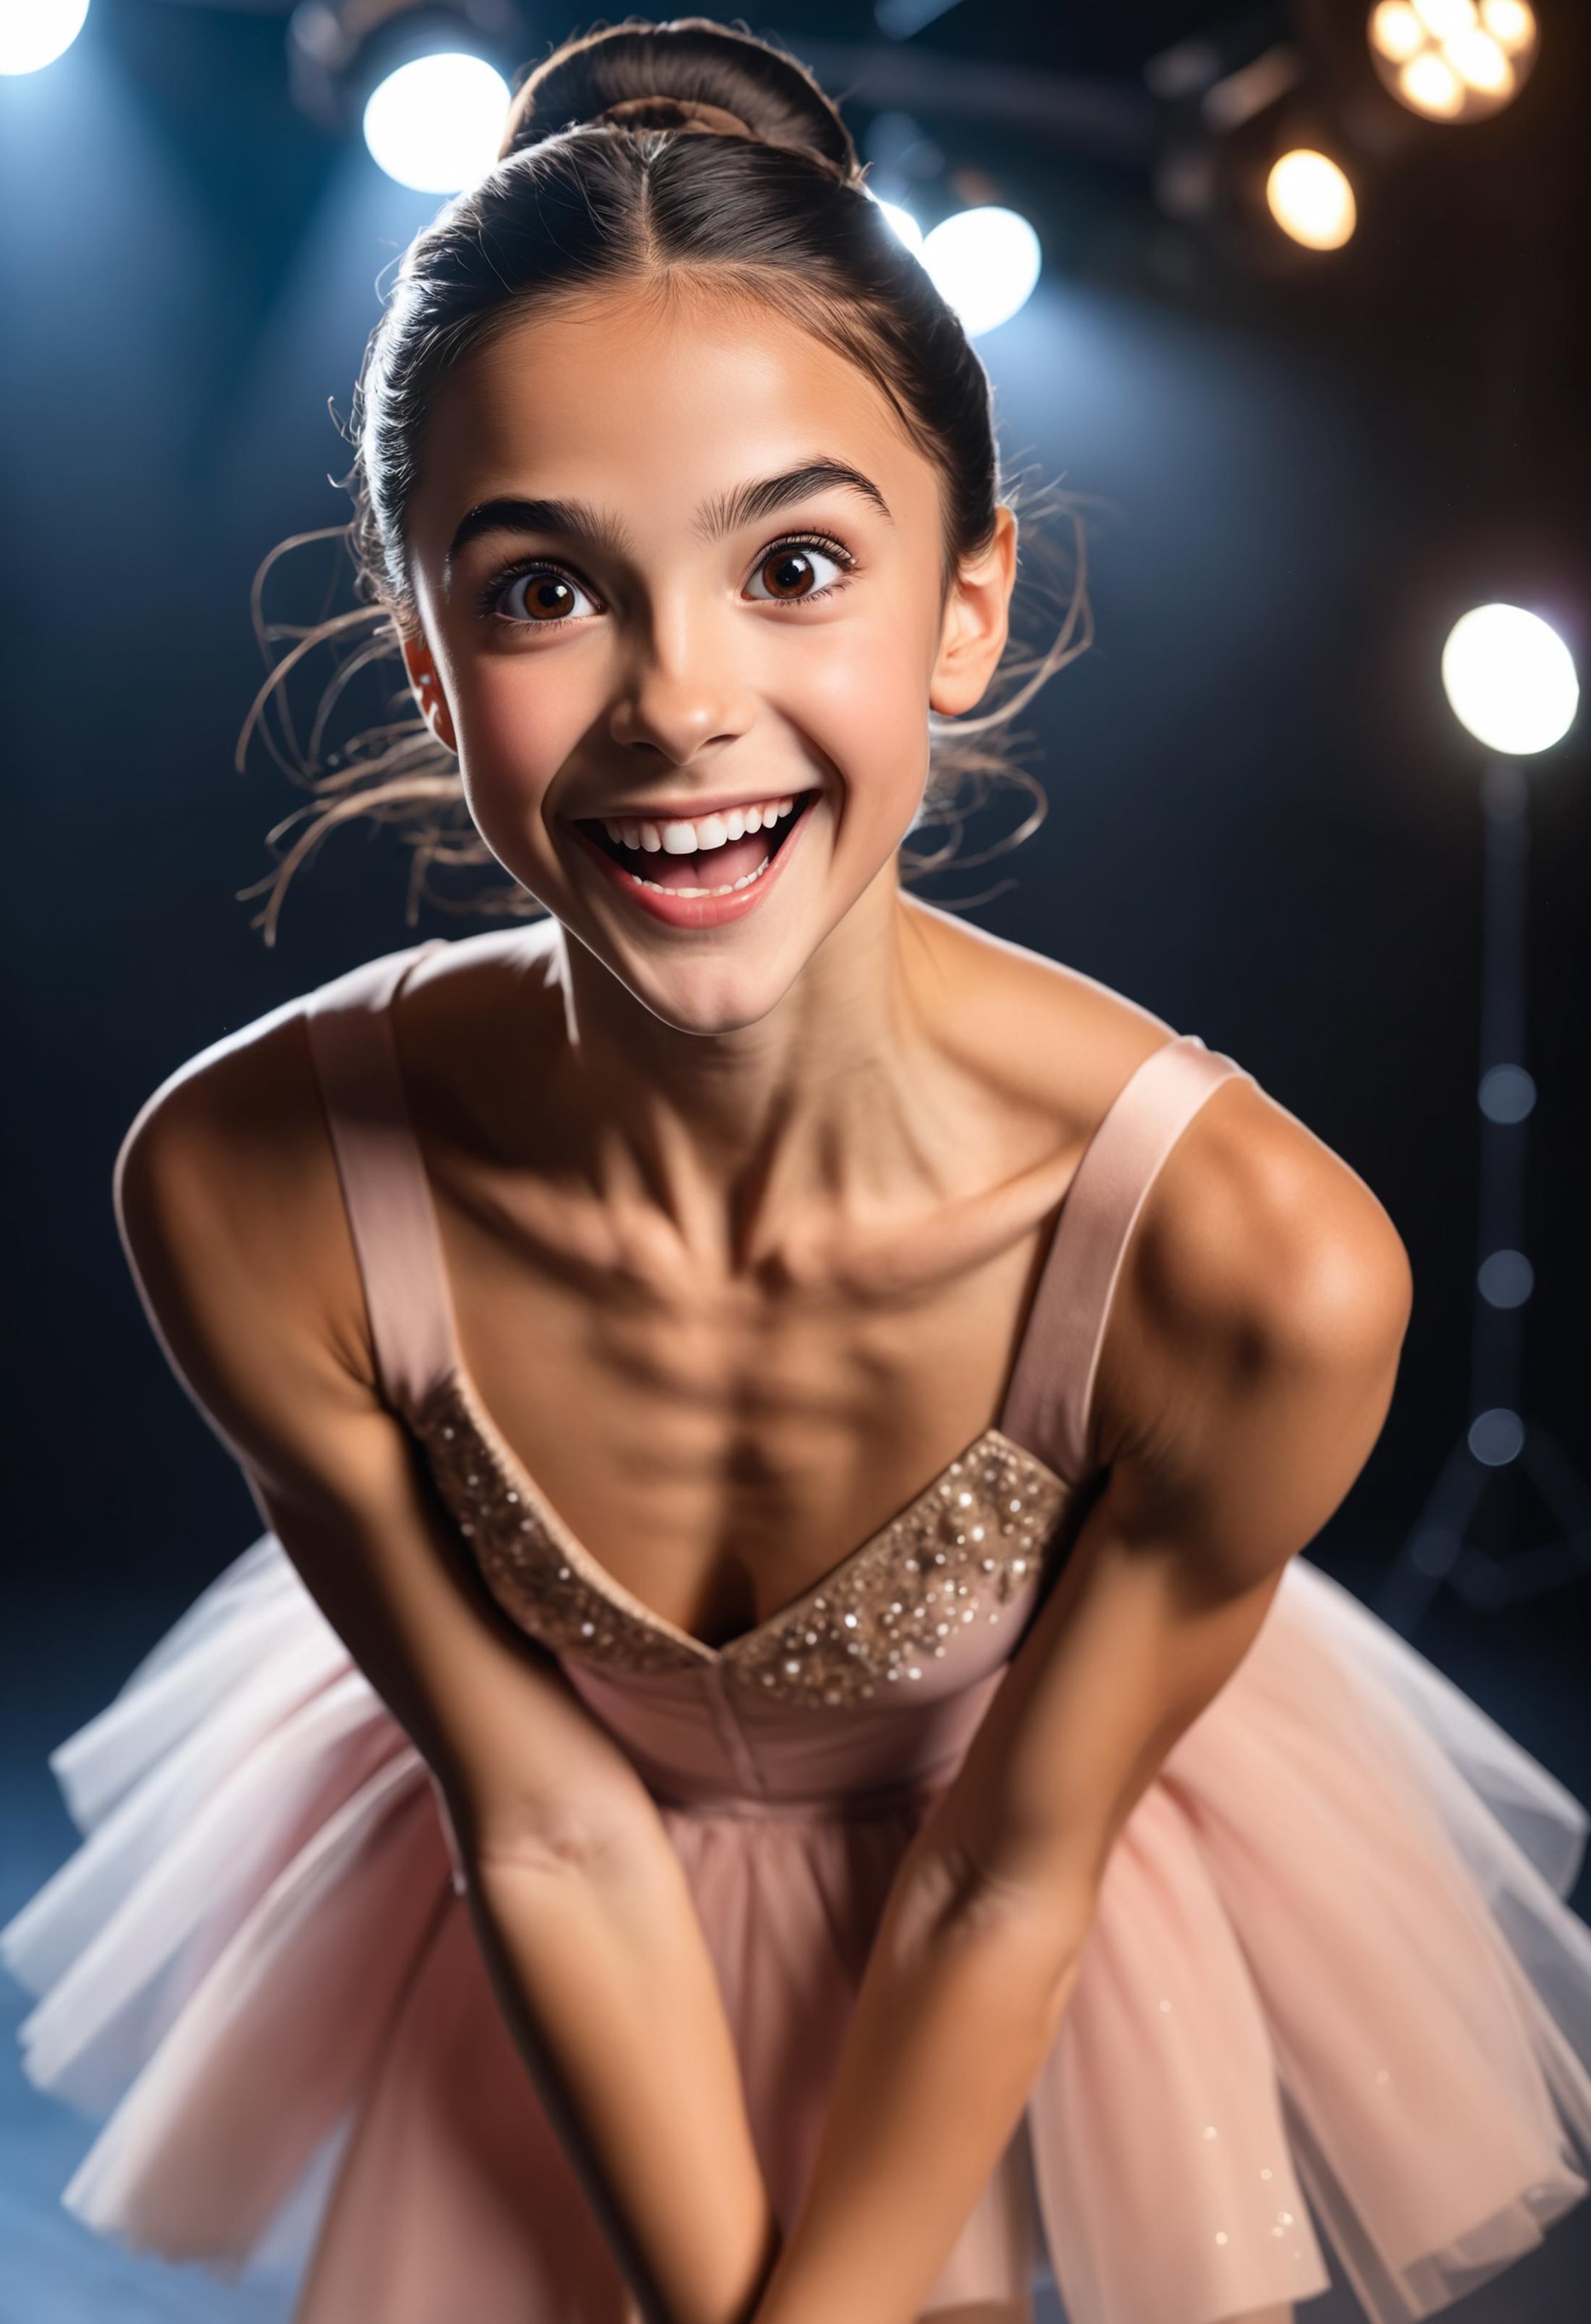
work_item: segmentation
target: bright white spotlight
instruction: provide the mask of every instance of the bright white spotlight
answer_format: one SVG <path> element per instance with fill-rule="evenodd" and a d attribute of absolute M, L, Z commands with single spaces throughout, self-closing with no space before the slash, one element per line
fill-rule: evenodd
<path fill-rule="evenodd" d="M 17 76 L 33 73 L 56 60 L 75 42 L 86 20 L 89 0 L 0 0 L 0 75 Z"/>
<path fill-rule="evenodd" d="M 1383 83 L 1408 107 L 1431 120 L 1456 122 L 1480 119 L 1499 110 L 1517 94 L 1535 63 L 1538 46 L 1537 21 L 1528 0 L 1381 0 L 1370 12 L 1366 34 L 1372 57 Z"/>
<path fill-rule="evenodd" d="M 1470 733 L 1492 750 L 1510 755 L 1530 755 L 1551 747 L 1567 733 L 1576 716 L 1580 691 L 1573 660 L 1565 643 L 1544 620 L 1521 607 L 1496 603 L 1474 609 L 1460 618 L 1448 636 L 1441 658 L 1442 682 L 1452 711 Z"/>
<path fill-rule="evenodd" d="M 1350 181 L 1341 168 L 1326 155 L 1309 149 L 1296 149 L 1281 156 L 1272 168 L 1266 184 L 1267 203 L 1276 221 L 1291 238 L 1309 248 L 1321 251 L 1340 248 L 1351 238 L 1356 225 L 1356 203 Z"/>
<path fill-rule="evenodd" d="M 915 256 L 921 257 L 924 245 L 924 236 L 920 225 L 909 211 L 900 205 L 874 197 L 894 234 Z"/>
<path fill-rule="evenodd" d="M 493 165 L 501 139 L 510 95 L 506 83 L 494 67 L 475 55 L 456 52 L 428 55 L 397 69 L 378 85 L 365 106 L 363 125 L 367 150 L 383 171 L 400 184 L 424 193 L 449 194 L 473 184 Z"/>
<path fill-rule="evenodd" d="M 934 227 L 924 241 L 921 258 L 938 290 L 960 319 L 969 337 L 988 333 L 1014 315 L 1027 302 L 1040 277 L 1041 257 L 1038 235 L 1026 219 L 1006 208 L 982 204 L 956 214 Z"/>

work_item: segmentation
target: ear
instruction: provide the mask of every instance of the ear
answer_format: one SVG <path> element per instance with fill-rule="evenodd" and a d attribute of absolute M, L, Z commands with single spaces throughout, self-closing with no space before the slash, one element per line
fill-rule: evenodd
<path fill-rule="evenodd" d="M 1016 575 L 1017 524 L 1013 512 L 1003 504 L 996 509 L 994 531 L 987 547 L 961 567 L 947 595 L 938 653 L 930 682 L 930 707 L 939 715 L 959 715 L 972 709 L 982 696 L 994 673 L 1008 639 L 1010 604 Z"/>
<path fill-rule="evenodd" d="M 432 656 L 421 632 L 402 638 L 401 649 L 406 673 L 420 712 L 434 738 L 449 751 L 457 752 L 456 735 L 451 715 Z"/>

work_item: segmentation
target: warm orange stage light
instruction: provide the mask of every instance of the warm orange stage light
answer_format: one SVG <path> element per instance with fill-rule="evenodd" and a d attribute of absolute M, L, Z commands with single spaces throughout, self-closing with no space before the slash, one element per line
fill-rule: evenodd
<path fill-rule="evenodd" d="M 1339 165 L 1320 152 L 1300 147 L 1282 155 L 1270 170 L 1266 189 L 1268 205 L 1276 222 L 1293 240 L 1310 249 L 1325 251 L 1339 248 L 1350 239 L 1356 226 L 1356 204 L 1351 183 Z"/>
<path fill-rule="evenodd" d="M 1366 39 L 1382 81 L 1407 107 L 1436 122 L 1457 122 L 1480 119 L 1501 109 L 1516 95 L 1534 65 L 1539 43 L 1536 18 L 1527 0 L 1380 0 L 1369 15 Z"/>

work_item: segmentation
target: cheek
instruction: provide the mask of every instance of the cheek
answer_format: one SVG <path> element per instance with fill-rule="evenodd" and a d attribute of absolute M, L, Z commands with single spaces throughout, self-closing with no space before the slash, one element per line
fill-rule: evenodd
<path fill-rule="evenodd" d="M 449 691 L 456 725 L 461 770 L 469 798 L 502 812 L 534 812 L 555 776 L 575 752 L 600 708 L 601 691 L 592 658 L 565 650 L 528 648 L 520 652 L 473 658 L 456 669 Z"/>
<path fill-rule="evenodd" d="M 790 641 L 780 686 L 771 689 L 783 716 L 836 768 L 846 789 L 846 813 L 875 810 L 883 821 L 912 812 L 927 768 L 929 687 L 933 648 L 916 608 L 901 608 L 898 617 L 854 624 L 842 621 Z"/>

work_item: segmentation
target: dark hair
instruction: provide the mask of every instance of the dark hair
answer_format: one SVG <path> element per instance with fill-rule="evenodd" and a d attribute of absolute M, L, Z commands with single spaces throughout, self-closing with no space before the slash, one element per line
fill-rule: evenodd
<path fill-rule="evenodd" d="M 774 308 L 868 374 L 940 470 L 946 583 L 992 536 L 1003 492 L 987 377 L 957 318 L 869 195 L 848 130 L 805 67 L 767 42 L 698 17 L 659 25 L 635 21 L 569 40 L 526 77 L 513 99 L 497 165 L 411 244 L 366 352 L 349 426 L 356 446 L 351 528 L 360 605 L 335 631 L 360 656 L 392 646 L 416 623 L 405 531 L 434 391 L 455 365 L 528 312 L 611 283 L 646 282 L 668 296 L 700 281 Z M 282 760 L 321 801 L 280 824 L 312 818 L 264 887 L 267 942 L 287 879 L 329 827 L 359 813 L 420 822 L 410 920 L 430 864 L 489 862 L 465 814 L 456 764 L 418 721 L 378 728 L 324 772 L 295 750 Z M 983 717 L 935 725 L 927 816 L 955 823 L 958 788 L 998 776 L 1025 783 L 1036 803 L 1018 838 L 1042 818 L 1043 794 L 984 737 L 1089 640 L 1079 526 L 1072 512 L 1076 571 L 1060 632 L 1043 653 L 1018 656 L 1016 696 Z M 328 623 L 296 641 L 263 691 L 240 748 L 270 704 L 275 681 L 333 630 Z M 484 908 L 526 916 L 540 908 L 517 885 Z"/>

